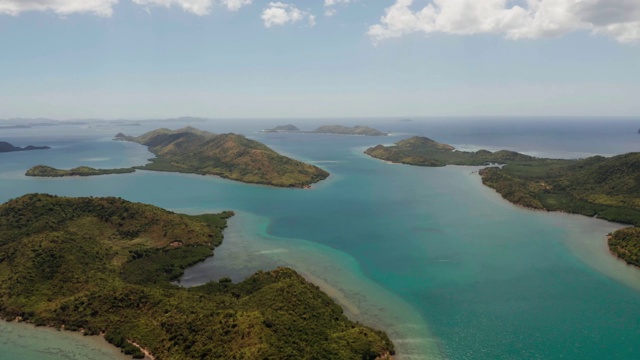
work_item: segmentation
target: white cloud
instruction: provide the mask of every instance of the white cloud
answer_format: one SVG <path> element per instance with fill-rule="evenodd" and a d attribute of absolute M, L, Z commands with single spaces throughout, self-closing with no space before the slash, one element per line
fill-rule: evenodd
<path fill-rule="evenodd" d="M 119 0 L 0 0 L 0 14 L 18 15 L 23 12 L 32 11 L 51 11 L 61 15 L 66 15 L 74 13 L 88 13 L 100 16 L 110 17 L 113 13 L 113 6 L 119 2 Z M 219 5 L 231 11 L 238 11 L 241 7 L 252 4 L 252 0 L 130 0 L 138 5 L 149 6 L 162 6 L 166 7 L 177 6 L 188 12 L 198 15 L 207 15 L 215 5 Z"/>
<path fill-rule="evenodd" d="M 574 31 L 585 30 L 612 37 L 620 42 L 632 42 L 640 40 L 640 0 L 434 0 L 423 7 L 414 10 L 414 0 L 396 0 L 395 4 L 386 9 L 379 23 L 370 27 L 367 33 L 376 41 L 398 37 L 413 33 L 441 33 L 467 35 L 487 33 L 492 34 L 500 34 L 510 39 L 532 39 L 562 35 Z"/>
<path fill-rule="evenodd" d="M 310 27 L 316 25 L 315 16 L 306 11 L 298 9 L 295 5 L 278 2 L 271 2 L 263 11 L 261 17 L 266 27 L 269 28 L 273 26 L 282 26 L 289 23 L 296 23 L 305 19 L 307 19 Z"/>
<path fill-rule="evenodd" d="M 186 12 L 190 12 L 200 16 L 209 14 L 213 5 L 213 0 L 131 0 L 135 3 L 140 5 L 163 6 L 168 8 L 175 5 L 182 8 Z"/>
<path fill-rule="evenodd" d="M 336 5 L 343 4 L 348 4 L 354 1 L 355 0 L 324 0 L 325 12 L 325 16 L 331 16 L 335 15 L 337 11 L 335 8 Z"/>
<path fill-rule="evenodd" d="M 51 11 L 61 15 L 66 15 L 76 13 L 89 13 L 100 16 L 109 17 L 113 14 L 113 7 L 119 0 L 0 0 L 0 14 L 6 14 L 14 16 L 18 15 L 23 12 L 30 11 Z"/>
<path fill-rule="evenodd" d="M 240 9 L 240 8 L 244 6 L 252 4 L 252 0 L 221 0 L 221 4 L 231 11 L 236 11 Z"/>

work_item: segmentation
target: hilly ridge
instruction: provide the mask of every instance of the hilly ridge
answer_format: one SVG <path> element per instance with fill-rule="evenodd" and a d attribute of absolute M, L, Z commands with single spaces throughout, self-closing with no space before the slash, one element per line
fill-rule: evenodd
<path fill-rule="evenodd" d="M 212 249 L 222 242 L 222 231 L 231 212 L 191 216 L 173 213 L 150 205 L 129 202 L 119 198 L 68 198 L 42 194 L 29 194 L 0 205 L 0 317 L 9 320 L 18 320 L 95 335 L 102 333 L 107 340 L 137 358 L 144 357 L 139 346 L 149 351 L 158 359 L 302 359 L 321 358 L 361 360 L 388 357 L 394 349 L 386 334 L 349 321 L 335 302 L 291 269 L 283 268 L 254 274 L 242 282 L 235 284 L 226 279 L 187 289 L 178 287 L 170 282 L 180 276 L 185 268 L 212 255 Z"/>

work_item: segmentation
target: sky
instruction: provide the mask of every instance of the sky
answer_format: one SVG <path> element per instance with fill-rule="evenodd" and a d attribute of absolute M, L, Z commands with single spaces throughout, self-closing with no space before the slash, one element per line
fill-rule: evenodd
<path fill-rule="evenodd" d="M 640 116 L 640 0 L 288 0 L 281 2 L 254 0 L 0 0 L 0 118 L 39 117 L 62 119 L 138 119 L 195 116 L 213 118 L 426 117 L 431 116 Z"/>

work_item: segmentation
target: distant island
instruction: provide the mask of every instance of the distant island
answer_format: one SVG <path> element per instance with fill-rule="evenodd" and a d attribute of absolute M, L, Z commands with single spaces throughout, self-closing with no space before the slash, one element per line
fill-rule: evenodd
<path fill-rule="evenodd" d="M 393 345 L 385 333 L 348 320 L 341 309 L 333 300 L 291 269 L 283 268 L 254 274 L 236 285 L 227 278 L 190 288 L 182 288 L 171 283 L 182 275 L 185 269 L 213 255 L 213 249 L 222 243 L 226 220 L 234 214 L 228 211 L 217 214 L 187 215 L 173 213 L 151 205 L 129 202 L 119 198 L 70 198 L 41 194 L 29 194 L 0 205 L 0 317 L 8 321 L 24 321 L 37 325 L 82 332 L 86 335 L 104 335 L 105 339 L 136 359 L 147 355 L 162 359 L 303 359 L 314 353 L 329 359 L 388 359 L 394 352 Z"/>
<path fill-rule="evenodd" d="M 392 146 L 378 145 L 368 149 L 364 152 L 373 157 L 392 162 L 423 166 L 468 165 L 487 165 L 493 163 L 505 164 L 501 167 L 490 167 L 480 170 L 483 184 L 494 189 L 507 200 L 515 204 L 534 209 L 574 213 L 640 227 L 640 153 L 629 153 L 608 158 L 597 156 L 576 160 L 537 158 L 511 151 L 504 150 L 495 152 L 486 151 L 468 152 L 456 151 L 454 147 L 423 137 L 414 137 L 399 142 Z M 630 264 L 640 266 L 640 228 L 620 229 L 609 236 L 610 251 Z"/>
<path fill-rule="evenodd" d="M 116 135 L 116 139 L 136 142 L 147 146 L 156 157 L 151 163 L 137 168 L 146 170 L 188 173 L 207 175 L 216 175 L 221 177 L 244 182 L 284 187 L 293 187 L 300 188 L 309 186 L 328 177 L 329 173 L 315 166 L 301 162 L 279 154 L 262 143 L 248 139 L 241 135 L 232 133 L 219 135 L 189 127 L 176 130 L 160 129 L 149 132 L 137 137 L 132 137 L 121 134 Z"/>
<path fill-rule="evenodd" d="M 20 147 L 14 146 L 11 144 L 7 142 L 0 141 L 0 153 L 9 152 L 25 151 L 38 150 L 50 149 L 50 147 L 46 146 L 34 146 L 30 145 L 25 147 Z"/>
<path fill-rule="evenodd" d="M 31 128 L 29 125 L 0 125 L 0 129 L 24 129 Z"/>
<path fill-rule="evenodd" d="M 313 131 L 313 133 L 331 134 L 352 135 L 375 136 L 387 136 L 388 133 L 380 131 L 376 129 L 370 127 L 357 125 L 353 127 L 347 127 L 339 125 L 326 125 L 320 127 Z"/>
<path fill-rule="evenodd" d="M 293 125 L 289 124 L 290 125 L 285 125 L 277 126 L 271 129 L 267 129 L 263 131 L 269 133 L 286 132 L 298 132 L 301 130 L 300 129 Z"/>
<path fill-rule="evenodd" d="M 310 131 L 302 131 L 294 125 L 288 124 L 290 125 L 284 125 L 278 126 L 272 129 L 263 130 L 263 132 L 271 133 L 292 132 L 306 133 L 325 134 L 353 135 L 372 136 L 386 136 L 389 134 L 370 127 L 357 125 L 353 127 L 349 127 L 338 125 L 326 125 L 318 127 L 316 130 Z"/>
<path fill-rule="evenodd" d="M 131 173 L 136 170 L 133 168 L 105 169 L 97 169 L 85 166 L 82 166 L 66 170 L 57 169 L 52 167 L 41 165 L 37 165 L 27 170 L 25 175 L 35 177 L 55 177 L 78 176 L 92 176 L 114 174 Z"/>

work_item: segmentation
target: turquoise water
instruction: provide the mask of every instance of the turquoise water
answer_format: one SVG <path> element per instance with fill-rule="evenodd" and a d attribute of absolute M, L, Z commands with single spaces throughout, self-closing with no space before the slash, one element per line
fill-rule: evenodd
<path fill-rule="evenodd" d="M 293 267 L 341 302 L 350 317 L 388 331 L 399 349 L 399 359 L 449 358 L 454 359 L 636 359 L 640 327 L 640 272 L 618 261 L 607 252 L 605 235 L 620 226 L 585 217 L 529 211 L 513 206 L 482 185 L 474 167 L 425 168 L 388 164 L 361 154 L 366 146 L 396 141 L 411 134 L 423 134 L 462 148 L 506 148 L 552 157 L 578 157 L 596 153 L 609 154 L 638 150 L 637 122 L 575 122 L 564 125 L 538 120 L 513 124 L 428 121 L 407 123 L 378 120 L 379 129 L 394 131 L 394 136 L 379 138 L 300 134 L 263 134 L 255 131 L 273 125 L 248 122 L 193 124 L 210 130 L 243 132 L 279 150 L 327 169 L 333 176 L 309 190 L 282 189 L 242 184 L 213 177 L 145 172 L 124 175 L 70 179 L 28 179 L 21 174 L 31 165 L 117 167 L 143 163 L 151 155 L 139 145 L 109 141 L 109 135 L 121 129 L 67 128 L 56 133 L 16 131 L 4 133 L 2 139 L 20 145 L 51 145 L 52 151 L 0 154 L 0 201 L 34 191 L 74 196 L 115 196 L 154 204 L 176 211 L 192 213 L 230 209 L 239 213 L 230 223 L 224 242 L 213 258 L 188 270 L 181 283 L 188 286 L 229 275 L 237 281 L 254 271 L 282 265 Z M 141 132 L 158 124 L 149 124 L 138 129 L 124 128 L 128 132 Z"/>

